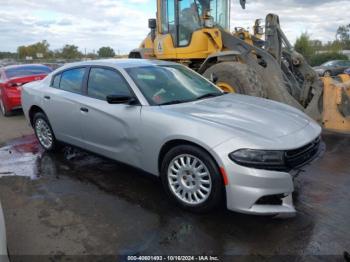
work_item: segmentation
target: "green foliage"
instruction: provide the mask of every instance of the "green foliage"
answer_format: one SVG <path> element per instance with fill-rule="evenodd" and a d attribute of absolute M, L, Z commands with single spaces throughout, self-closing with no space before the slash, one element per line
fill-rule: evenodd
<path fill-rule="evenodd" d="M 93 53 L 88 53 L 86 56 L 87 58 L 92 59 L 97 59 L 97 55 Z"/>
<path fill-rule="evenodd" d="M 31 45 L 25 46 L 19 46 L 17 50 L 18 55 L 20 59 L 25 59 L 26 57 L 39 58 L 49 58 L 50 56 L 49 43 L 45 40 L 41 41 Z"/>
<path fill-rule="evenodd" d="M 347 56 L 340 53 L 341 50 L 346 49 L 348 42 L 350 50 L 350 25 L 339 27 L 337 31 L 337 39 L 329 42 L 325 44 L 318 40 L 314 40 L 310 39 L 310 35 L 304 33 L 297 39 L 294 47 L 296 51 L 303 55 L 308 63 L 312 66 L 317 66 L 331 60 L 348 60 Z"/>
<path fill-rule="evenodd" d="M 101 47 L 98 51 L 98 56 L 101 57 L 106 58 L 110 57 L 114 57 L 115 56 L 115 52 L 114 51 L 111 47 Z"/>
<path fill-rule="evenodd" d="M 17 53 L 5 52 L 0 52 L 0 59 L 13 59 L 17 58 Z"/>
<path fill-rule="evenodd" d="M 311 40 L 310 41 L 310 36 L 306 33 L 302 33 L 302 35 L 298 38 L 297 39 L 294 47 L 296 51 L 303 55 L 308 62 L 310 62 L 311 58 L 315 53 L 315 49 Z"/>
<path fill-rule="evenodd" d="M 325 53 L 320 53 L 316 54 L 311 57 L 310 65 L 313 66 L 318 66 L 328 61 L 335 60 L 348 60 L 348 57 L 345 55 L 339 53 L 333 52 L 329 52 Z"/>
<path fill-rule="evenodd" d="M 83 55 L 80 51 L 79 51 L 77 46 L 73 45 L 68 45 L 68 44 L 64 46 L 61 51 L 56 53 L 57 56 L 64 59 L 78 59 L 84 56 Z"/>
<path fill-rule="evenodd" d="M 336 41 L 338 41 L 343 49 L 350 49 L 350 24 L 347 25 L 339 26 L 336 32 Z"/>

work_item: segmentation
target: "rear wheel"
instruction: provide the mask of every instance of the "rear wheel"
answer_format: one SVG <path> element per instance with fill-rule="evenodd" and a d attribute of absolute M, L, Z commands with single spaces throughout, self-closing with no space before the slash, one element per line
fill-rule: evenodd
<path fill-rule="evenodd" d="M 56 150 L 57 148 L 58 143 L 57 142 L 50 124 L 49 121 L 44 113 L 40 112 L 34 115 L 33 122 L 34 129 L 36 136 L 39 141 L 40 145 L 47 151 L 52 152 Z"/>
<path fill-rule="evenodd" d="M 223 184 L 218 167 L 209 154 L 200 148 L 189 145 L 181 145 L 173 148 L 165 155 L 161 168 L 161 177 L 163 185 L 169 197 L 181 207 L 190 211 L 199 212 L 206 212 L 219 205 L 223 198 Z"/>
<path fill-rule="evenodd" d="M 204 72 L 204 76 L 209 79 L 214 76 L 217 80 L 216 85 L 226 92 L 234 93 L 238 93 L 248 95 L 260 97 L 265 97 L 267 96 L 262 84 L 262 81 L 255 70 L 247 65 L 237 62 L 223 62 L 214 65 L 210 67 Z"/>

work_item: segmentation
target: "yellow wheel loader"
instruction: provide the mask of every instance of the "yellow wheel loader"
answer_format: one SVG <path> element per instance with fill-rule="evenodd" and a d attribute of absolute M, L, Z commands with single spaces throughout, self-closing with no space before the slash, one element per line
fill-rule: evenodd
<path fill-rule="evenodd" d="M 130 52 L 129 58 L 139 58 L 169 60 L 184 64 L 208 78 L 225 91 L 267 98 L 293 106 L 303 111 L 322 124 L 324 128 L 340 132 L 350 132 L 350 80 L 348 76 L 342 75 L 335 79 L 325 77 L 321 79 L 300 54 L 295 51 L 280 27 L 278 15 L 268 14 L 265 21 L 265 29 L 261 25 L 261 20 L 257 19 L 253 27 L 253 34 L 242 28 L 235 28 L 234 32 L 230 33 L 230 0 L 157 0 L 157 18 L 149 20 L 150 33 L 138 48 Z M 241 6 L 245 10 L 245 0 L 240 0 Z"/>

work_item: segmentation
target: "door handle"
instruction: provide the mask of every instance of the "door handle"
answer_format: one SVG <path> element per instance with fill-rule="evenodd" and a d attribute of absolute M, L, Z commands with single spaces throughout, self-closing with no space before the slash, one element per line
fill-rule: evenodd
<path fill-rule="evenodd" d="M 88 112 L 89 111 L 88 108 L 83 107 L 79 109 L 83 112 Z"/>
<path fill-rule="evenodd" d="M 44 99 L 49 100 L 50 100 L 50 96 L 44 96 Z"/>

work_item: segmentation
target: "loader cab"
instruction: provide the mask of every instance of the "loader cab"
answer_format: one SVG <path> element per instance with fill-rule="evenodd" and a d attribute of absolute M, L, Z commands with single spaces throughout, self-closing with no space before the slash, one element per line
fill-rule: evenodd
<path fill-rule="evenodd" d="M 229 14 L 230 0 L 157 0 L 157 32 L 154 43 L 155 53 L 158 59 L 168 59 L 176 56 L 179 58 L 205 58 L 211 52 L 218 51 L 222 48 L 219 30 L 225 30 L 229 31 Z M 185 53 L 191 54 L 191 57 L 186 57 Z"/>

